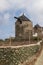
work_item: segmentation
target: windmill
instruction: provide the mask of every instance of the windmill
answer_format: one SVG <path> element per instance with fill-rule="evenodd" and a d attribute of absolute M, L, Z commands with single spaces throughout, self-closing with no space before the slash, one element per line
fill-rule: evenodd
<path fill-rule="evenodd" d="M 22 23 L 22 22 L 20 18 L 16 17 L 13 18 L 17 19 L 20 23 L 21 25 Z"/>
<path fill-rule="evenodd" d="M 17 19 L 20 23 L 21 25 L 22 23 L 22 22 L 20 18 L 16 17 L 13 18 Z M 30 42 L 30 31 L 29 33 L 29 44 Z"/>

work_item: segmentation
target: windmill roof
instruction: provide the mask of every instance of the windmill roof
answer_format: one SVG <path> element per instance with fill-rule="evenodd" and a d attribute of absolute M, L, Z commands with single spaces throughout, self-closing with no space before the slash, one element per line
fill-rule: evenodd
<path fill-rule="evenodd" d="M 38 24 L 37 24 L 33 27 L 36 28 L 40 28 L 42 27 Z"/>
<path fill-rule="evenodd" d="M 20 20 L 25 21 L 30 21 L 30 19 L 28 19 L 24 14 L 18 18 L 20 18 Z"/>

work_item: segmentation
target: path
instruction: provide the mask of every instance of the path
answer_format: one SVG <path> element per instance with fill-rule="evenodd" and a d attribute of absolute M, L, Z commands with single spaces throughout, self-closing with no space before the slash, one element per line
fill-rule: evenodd
<path fill-rule="evenodd" d="M 41 54 L 37 60 L 35 64 L 36 65 L 43 65 L 43 49 L 41 53 Z"/>
<path fill-rule="evenodd" d="M 12 48 L 16 48 L 25 47 L 37 45 L 39 45 L 41 44 L 39 43 L 43 41 L 38 41 L 40 42 L 38 42 L 35 44 L 24 45 L 14 46 L 0 46 L 0 48 L 10 48 L 8 47 Z"/>

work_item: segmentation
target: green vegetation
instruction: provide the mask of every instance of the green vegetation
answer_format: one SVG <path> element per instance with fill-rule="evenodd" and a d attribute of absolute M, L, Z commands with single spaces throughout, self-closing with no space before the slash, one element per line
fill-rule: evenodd
<path fill-rule="evenodd" d="M 35 45 L 37 46 L 27 47 L 15 48 L 11 49 L 13 48 L 0 48 L 0 65 L 19 65 L 19 64 L 24 62 L 25 61 L 29 58 L 29 59 L 39 51 L 40 47 L 41 46 Z"/>
<path fill-rule="evenodd" d="M 39 37 L 33 37 L 32 40 L 35 41 L 41 40 L 41 38 Z"/>

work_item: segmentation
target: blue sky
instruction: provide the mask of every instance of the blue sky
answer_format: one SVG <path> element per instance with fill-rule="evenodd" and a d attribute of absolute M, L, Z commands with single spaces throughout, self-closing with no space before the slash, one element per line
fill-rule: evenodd
<path fill-rule="evenodd" d="M 15 21 L 14 16 L 19 16 L 23 14 L 24 12 L 25 16 L 27 16 L 33 23 L 33 25 L 38 24 L 41 26 L 43 26 L 43 0 L 0 0 L 0 39 L 10 38 L 8 37 L 13 36 L 14 38 L 15 34 L 15 23 L 16 19 Z"/>

